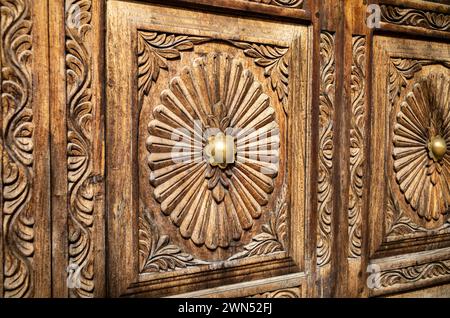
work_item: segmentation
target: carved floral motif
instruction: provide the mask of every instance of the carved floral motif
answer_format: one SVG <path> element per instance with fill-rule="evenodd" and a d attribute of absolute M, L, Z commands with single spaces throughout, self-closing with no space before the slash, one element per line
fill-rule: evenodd
<path fill-rule="evenodd" d="M 293 288 L 289 288 L 272 291 L 267 292 L 251 296 L 251 298 L 300 298 L 301 296 L 301 292 L 299 287 L 295 287 Z"/>
<path fill-rule="evenodd" d="M 189 267 L 190 266 L 196 266 L 209 263 L 196 259 L 191 255 L 182 251 L 179 247 L 170 243 L 170 238 L 166 235 L 160 235 L 158 228 L 155 225 L 149 211 L 145 210 L 139 221 L 139 250 L 140 272 L 163 272 L 172 271 Z"/>
<path fill-rule="evenodd" d="M 0 4 L 1 68 L 1 78 L 2 131 L 1 135 L 2 173 L 2 216 L 3 264 L 3 285 L 4 297 L 28 297 L 33 295 L 34 291 L 33 280 L 33 257 L 35 249 L 34 242 L 35 238 L 34 227 L 35 223 L 34 208 L 31 204 L 34 171 L 33 167 L 34 131 L 32 97 L 32 21 L 31 9 L 32 1 L 28 0 L 13 1 L 1 0 Z"/>
<path fill-rule="evenodd" d="M 426 11 L 410 8 L 403 8 L 394 6 L 386 5 L 381 5 L 381 16 L 382 20 L 391 23 L 395 24 L 408 26 L 421 27 L 435 30 L 446 31 L 450 31 L 450 15 L 445 14 L 431 11 Z"/>
<path fill-rule="evenodd" d="M 319 166 L 318 189 L 318 232 L 317 255 L 317 264 L 320 266 L 326 265 L 330 260 L 332 231 L 331 230 L 332 206 L 332 195 L 333 197 L 332 183 L 333 138 L 334 132 L 333 121 L 334 113 L 335 81 L 334 35 L 328 32 L 321 33 L 320 54 L 321 58 L 320 69 L 321 82 L 320 89 L 320 102 L 319 127 L 320 131 L 319 138 Z"/>
<path fill-rule="evenodd" d="M 272 5 L 284 7 L 297 8 L 301 8 L 303 4 L 303 0 L 245 0 L 247 1 L 259 3 Z"/>
<path fill-rule="evenodd" d="M 149 153 L 148 162 L 151 170 L 150 181 L 154 188 L 154 197 L 160 203 L 162 212 L 171 218 L 184 238 L 189 238 L 197 245 L 206 245 L 209 249 L 226 248 L 233 241 L 239 240 L 243 232 L 251 228 L 255 219 L 261 216 L 262 207 L 268 204 L 269 195 L 273 190 L 273 181 L 278 171 L 279 130 L 275 118 L 275 111 L 270 105 L 269 97 L 264 93 L 261 84 L 257 82 L 251 72 L 243 67 L 240 61 L 227 54 L 211 53 L 205 56 L 195 58 L 191 66 L 183 69 L 180 74 L 170 80 L 169 88 L 161 92 L 161 104 L 155 107 L 153 113 L 154 119 L 149 123 L 147 145 Z M 237 151 L 235 163 L 224 168 L 208 164 L 202 153 L 207 143 L 208 136 L 202 133 L 204 129 L 211 129 L 215 133 L 220 132 L 234 137 Z"/>
<path fill-rule="evenodd" d="M 422 280 L 426 280 L 443 276 L 450 276 L 450 261 L 438 261 L 436 262 L 429 263 L 418 265 L 414 265 L 402 268 L 384 271 L 375 277 L 375 286 L 380 286 L 376 289 L 385 288 L 392 287 L 399 284 L 412 284 Z"/>
<path fill-rule="evenodd" d="M 405 96 L 395 120 L 393 144 L 394 167 L 396 179 L 406 200 L 419 216 L 429 220 L 438 220 L 444 214 L 448 213 L 450 202 L 450 153 L 445 154 L 442 159 L 437 160 L 430 155 L 429 144 L 435 136 L 441 136 L 450 146 L 450 79 L 443 74 L 431 74 L 426 77 L 422 77 Z"/>
<path fill-rule="evenodd" d="M 365 153 L 364 155 L 365 135 L 365 126 L 366 110 L 365 91 L 366 87 L 365 66 L 366 41 L 364 37 L 358 36 L 353 38 L 353 58 L 351 78 L 352 97 L 352 112 L 350 134 L 350 170 L 349 215 L 349 257 L 359 257 L 361 254 L 361 218 L 363 199 L 364 171 Z"/>
<path fill-rule="evenodd" d="M 69 266 L 78 266 L 80 274 L 80 288 L 70 288 L 70 297 L 93 297 L 94 287 L 94 253 L 92 242 L 94 215 L 94 191 L 91 181 L 92 173 L 93 137 L 91 129 L 93 108 L 92 101 L 92 54 L 90 45 L 87 39 L 87 35 L 91 30 L 91 16 L 92 4 L 91 0 L 66 0 L 66 68 L 67 84 L 66 88 L 67 94 L 67 143 L 69 215 L 68 219 L 69 257 Z"/>

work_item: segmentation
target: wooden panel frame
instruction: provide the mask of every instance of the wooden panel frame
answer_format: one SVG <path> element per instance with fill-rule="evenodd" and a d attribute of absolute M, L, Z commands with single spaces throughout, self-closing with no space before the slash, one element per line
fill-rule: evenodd
<path fill-rule="evenodd" d="M 109 181 L 107 185 L 108 219 L 108 269 L 109 285 L 111 296 L 139 295 L 144 296 L 161 296 L 190 291 L 220 284 L 238 282 L 245 276 L 254 279 L 300 271 L 304 268 L 304 230 L 305 193 L 306 181 L 305 174 L 306 155 L 305 151 L 308 119 L 308 86 L 305 85 L 308 68 L 307 63 L 290 78 L 289 85 L 298 88 L 289 92 L 289 119 L 291 123 L 291 140 L 289 168 L 291 172 L 289 179 L 289 187 L 297 190 L 292 193 L 290 211 L 296 211 L 291 214 L 291 234 L 289 256 L 283 253 L 265 260 L 257 258 L 244 261 L 238 266 L 221 262 L 216 266 L 207 269 L 200 266 L 179 275 L 175 272 L 158 275 L 138 274 L 137 266 L 137 219 L 134 215 L 137 207 L 136 171 L 133 163 L 136 159 L 136 147 L 132 132 L 136 131 L 135 121 L 136 110 L 129 106 L 134 104 L 131 88 L 136 87 L 135 78 L 129 76 L 130 71 L 136 70 L 132 50 L 126 49 L 119 52 L 112 46 L 122 42 L 127 45 L 134 42 L 133 35 L 138 29 L 150 26 L 156 31 L 177 33 L 182 17 L 188 10 L 180 11 L 174 8 L 110 1 L 107 6 L 108 17 L 107 36 L 107 108 L 106 112 L 107 126 L 107 168 Z M 191 34 L 197 36 L 214 35 L 215 39 L 226 37 L 233 39 L 233 28 L 238 27 L 243 35 L 239 40 L 257 39 L 258 30 L 246 31 L 242 26 L 258 22 L 249 18 L 243 19 L 231 16 L 215 15 L 214 19 L 228 22 L 232 30 L 223 30 L 218 34 L 216 29 L 199 24 L 189 26 Z M 292 54 L 297 55 L 304 52 L 306 58 L 310 54 L 307 42 L 308 28 L 302 26 L 283 28 L 281 23 L 271 22 L 272 29 L 279 28 L 286 31 L 281 36 L 277 37 L 276 42 L 292 45 Z M 177 25 L 165 25 L 164 16 L 178 16 Z M 209 13 L 201 13 L 192 11 L 188 14 L 196 16 L 200 22 L 202 16 L 213 16 Z M 123 12 L 124 5 L 132 14 L 132 18 Z M 265 41 L 270 41 L 270 33 L 264 35 Z M 299 68 L 295 63 L 292 67 Z"/>
<path fill-rule="evenodd" d="M 373 54 L 374 76 L 377 80 L 373 86 L 371 134 L 371 141 L 372 149 L 380 149 L 384 151 L 371 151 L 370 169 L 371 173 L 369 201 L 371 203 L 369 212 L 369 256 L 370 264 L 383 264 L 387 266 L 393 271 L 406 267 L 408 262 L 418 262 L 422 255 L 433 255 L 433 262 L 447 261 L 448 249 L 444 248 L 450 245 L 450 232 L 445 222 L 436 230 L 428 230 L 416 224 L 408 213 L 406 218 L 394 213 L 403 213 L 401 209 L 391 206 L 404 199 L 397 193 L 390 195 L 390 185 L 387 169 L 393 169 L 386 166 L 387 158 L 391 152 L 389 140 L 390 128 L 388 113 L 391 103 L 396 106 L 405 89 L 414 80 L 414 76 L 427 67 L 435 65 L 447 73 L 450 65 L 449 44 L 437 42 L 430 43 L 423 40 L 411 39 L 401 39 L 394 37 L 375 35 L 373 41 Z M 414 279 L 399 285 L 395 283 L 395 288 L 381 288 L 380 290 L 370 291 L 371 295 L 376 295 L 433 284 L 448 280 L 448 275 L 442 275 L 438 278 L 431 275 L 422 277 L 420 282 L 416 284 Z M 386 233 L 385 221 L 387 217 L 393 218 L 390 234 Z M 391 231 L 400 226 L 408 231 Z M 422 265 L 429 261 L 423 257 Z M 392 264 L 387 264 L 392 260 Z"/>

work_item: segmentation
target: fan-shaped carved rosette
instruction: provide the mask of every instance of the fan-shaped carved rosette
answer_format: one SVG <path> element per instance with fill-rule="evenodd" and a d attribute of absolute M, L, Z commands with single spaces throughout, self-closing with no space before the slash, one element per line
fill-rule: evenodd
<path fill-rule="evenodd" d="M 450 197 L 450 147 L 438 158 L 434 156 L 430 144 L 437 138 L 443 140 L 446 145 L 450 145 L 450 79 L 443 74 L 432 74 L 422 78 L 414 84 L 410 92 L 406 94 L 397 117 L 394 132 L 394 167 L 396 174 L 396 179 L 407 201 L 414 210 L 428 221 L 440 219 L 441 215 L 449 213 Z"/>
<path fill-rule="evenodd" d="M 232 241 L 238 241 L 244 232 L 253 226 L 254 220 L 261 216 L 263 206 L 268 205 L 270 193 L 274 190 L 273 180 L 278 172 L 279 144 L 279 130 L 275 118 L 275 111 L 270 105 L 269 96 L 264 93 L 262 86 L 238 59 L 226 54 L 211 53 L 204 56 L 195 58 L 190 66 L 183 69 L 180 74 L 170 80 L 169 88 L 161 92 L 161 104 L 154 108 L 153 113 L 154 119 L 148 124 L 149 136 L 147 140 L 148 162 L 151 171 L 150 182 L 154 188 L 154 196 L 164 214 L 168 216 L 178 228 L 183 238 L 190 239 L 198 246 L 205 246 L 210 249 L 227 248 Z M 226 165 L 212 165 L 207 153 L 214 136 L 229 137 L 234 144 L 233 159 Z"/>

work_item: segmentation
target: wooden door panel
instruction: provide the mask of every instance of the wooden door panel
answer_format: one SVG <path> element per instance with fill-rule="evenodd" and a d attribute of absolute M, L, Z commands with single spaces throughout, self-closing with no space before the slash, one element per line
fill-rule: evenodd
<path fill-rule="evenodd" d="M 148 295 L 170 294 L 304 271 L 304 175 L 307 104 L 307 88 L 304 84 L 307 76 L 308 32 L 306 27 L 288 25 L 275 22 L 151 5 L 111 1 L 107 7 L 107 139 L 106 143 L 108 172 L 107 193 L 109 205 L 109 250 L 111 263 L 109 269 L 113 296 L 139 292 Z M 225 135 L 230 138 L 229 151 L 235 147 L 230 163 L 219 166 L 207 161 L 214 159 L 207 149 Z"/>
<path fill-rule="evenodd" d="M 378 266 L 379 273 L 373 293 L 378 294 L 430 284 L 448 279 L 450 271 L 449 264 L 449 248 L 450 220 L 448 216 L 449 197 L 450 163 L 446 154 L 438 150 L 439 143 L 450 144 L 448 131 L 450 120 L 448 109 L 450 97 L 450 69 L 450 44 L 382 36 L 374 36 L 374 75 L 377 80 L 373 88 L 372 148 L 381 150 L 372 153 L 372 177 L 370 201 L 372 203 L 369 213 L 371 239 L 370 244 L 370 262 L 372 267 Z"/>

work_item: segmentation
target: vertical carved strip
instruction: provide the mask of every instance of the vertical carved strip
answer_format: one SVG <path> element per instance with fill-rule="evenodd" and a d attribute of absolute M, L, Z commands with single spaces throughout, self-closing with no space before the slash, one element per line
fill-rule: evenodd
<path fill-rule="evenodd" d="M 365 67 L 366 41 L 364 36 L 355 36 L 353 39 L 353 58 L 351 78 L 351 102 L 352 108 L 350 134 L 350 173 L 349 206 L 348 214 L 349 222 L 349 257 L 354 258 L 361 256 L 361 220 L 363 188 L 364 166 L 365 159 L 364 154 L 364 150 L 366 107 L 365 97 L 366 81 Z"/>
<path fill-rule="evenodd" d="M 35 221 L 31 201 L 31 195 L 33 187 L 33 113 L 31 96 L 32 86 L 32 35 L 31 0 L 21 0 L 11 1 L 1 0 L 0 4 L 1 20 L 1 89 L 2 111 L 2 184 L 3 242 L 4 254 L 3 269 L 4 297 L 27 297 L 33 295 L 33 282 L 34 228 Z"/>
<path fill-rule="evenodd" d="M 92 55 L 89 34 L 91 30 L 91 0 L 67 0 L 65 4 L 66 24 L 66 67 L 67 85 L 66 89 L 68 113 L 67 124 L 68 129 L 67 136 L 69 210 L 68 224 L 69 238 L 69 268 L 74 270 L 78 274 L 76 286 L 71 286 L 70 297 L 93 297 L 94 287 L 94 259 L 92 242 L 94 210 L 94 191 L 92 181 L 93 136 L 91 131 L 92 119 Z"/>
<path fill-rule="evenodd" d="M 334 131 L 333 123 L 335 95 L 335 62 L 334 47 L 335 40 L 334 35 L 328 32 L 321 33 L 320 54 L 321 59 L 320 70 L 321 81 L 320 86 L 320 100 L 319 105 L 320 109 L 319 120 L 319 166 L 318 189 L 318 219 L 317 258 L 317 265 L 324 266 L 330 261 L 332 232 L 331 226 L 332 206 L 332 194 L 333 196 L 332 184 L 333 137 Z"/>

